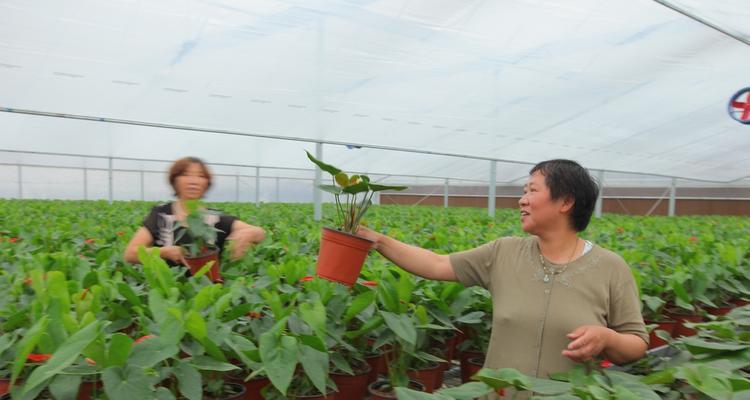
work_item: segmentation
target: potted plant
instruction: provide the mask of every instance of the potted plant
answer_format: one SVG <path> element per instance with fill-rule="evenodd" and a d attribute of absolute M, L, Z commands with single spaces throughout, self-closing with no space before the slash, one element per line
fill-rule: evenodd
<path fill-rule="evenodd" d="M 396 399 L 395 387 L 408 387 L 421 391 L 425 391 L 425 385 L 414 380 L 410 380 L 408 370 L 414 359 L 438 362 L 444 361 L 420 350 L 419 345 L 420 336 L 425 342 L 427 335 L 422 331 L 432 327 L 421 323 L 421 319 L 426 317 L 426 309 L 417 307 L 411 302 L 415 286 L 413 278 L 410 274 L 402 270 L 393 268 L 384 271 L 377 287 L 377 294 L 379 310 L 378 314 L 383 320 L 385 329 L 381 330 L 373 345 L 375 348 L 388 346 L 389 350 L 385 355 L 387 366 L 387 379 L 381 379 L 371 383 L 368 389 L 372 400 Z"/>
<path fill-rule="evenodd" d="M 221 282 L 219 250 L 216 245 L 217 234 L 220 230 L 210 224 L 206 223 L 206 217 L 217 212 L 201 207 L 199 200 L 189 200 L 185 202 L 187 214 L 183 229 L 178 229 L 178 235 L 175 242 L 179 243 L 181 238 L 186 234 L 190 241 L 180 245 L 185 251 L 185 262 L 193 275 L 197 274 L 202 268 L 211 262 L 210 268 L 206 274 L 212 282 Z"/>
<path fill-rule="evenodd" d="M 323 278 L 351 286 L 355 283 L 368 252 L 372 246 L 372 242 L 356 235 L 360 222 L 372 203 L 372 198 L 375 192 L 386 190 L 405 190 L 406 186 L 391 186 L 372 183 L 367 175 L 348 175 L 338 168 L 318 160 L 307 151 L 307 157 L 322 170 L 331 174 L 332 184 L 319 186 L 322 190 L 334 194 L 338 220 L 336 229 L 323 227 L 317 267 L 317 275 Z"/>

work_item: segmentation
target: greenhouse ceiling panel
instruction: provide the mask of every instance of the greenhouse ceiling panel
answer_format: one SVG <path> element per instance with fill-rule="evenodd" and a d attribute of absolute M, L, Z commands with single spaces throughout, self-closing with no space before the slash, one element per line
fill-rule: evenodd
<path fill-rule="evenodd" d="M 2 0 L 0 4 L 0 109 L 0 150 L 40 151 L 167 160 L 190 152 L 216 162 L 277 167 L 308 167 L 302 149 L 313 149 L 316 141 L 381 149 L 358 153 L 327 150 L 325 158 L 351 169 L 445 178 L 488 179 L 486 160 L 532 163 L 551 158 L 573 158 L 590 169 L 651 174 L 727 183 L 750 176 L 750 127 L 731 119 L 726 109 L 731 95 L 750 84 L 749 8 L 741 1 L 560 0 L 286 1 L 176 1 L 87 0 L 75 1 Z M 52 114 L 91 118 L 94 122 L 66 122 Z M 113 120 L 144 125 L 167 125 L 175 130 L 105 122 Z M 471 163 L 448 161 L 453 156 L 475 158 Z M 419 158 L 401 149 L 423 152 Z"/>

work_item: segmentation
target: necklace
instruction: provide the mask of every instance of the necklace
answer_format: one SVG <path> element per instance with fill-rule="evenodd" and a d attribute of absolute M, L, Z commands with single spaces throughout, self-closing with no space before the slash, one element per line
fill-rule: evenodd
<path fill-rule="evenodd" d="M 539 255 L 544 275 L 543 278 L 543 282 L 549 283 L 554 276 L 559 275 L 565 272 L 573 258 L 576 250 L 578 246 L 578 238 L 570 256 L 567 263 L 560 268 L 554 268 L 550 265 L 547 264 L 541 251 L 541 248 L 539 248 Z"/>

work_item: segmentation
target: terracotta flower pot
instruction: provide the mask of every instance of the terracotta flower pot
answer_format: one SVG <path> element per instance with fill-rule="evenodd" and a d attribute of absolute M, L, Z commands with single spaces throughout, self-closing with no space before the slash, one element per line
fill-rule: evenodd
<path fill-rule="evenodd" d="M 211 261 L 215 261 L 206 275 L 212 282 L 223 282 L 220 273 L 220 265 L 219 252 L 215 249 L 205 255 L 193 258 L 185 257 L 185 261 L 191 272 L 194 275 L 199 272 L 202 267 L 207 263 Z"/>
<path fill-rule="evenodd" d="M 483 356 L 469 358 L 467 361 L 467 367 L 466 372 L 467 378 L 465 382 L 472 380 L 471 377 L 481 370 L 483 367 L 485 359 L 485 355 L 481 355 Z M 462 374 L 463 376 L 463 369 Z"/>
<path fill-rule="evenodd" d="M 661 330 L 665 331 L 672 337 L 674 337 L 674 332 L 676 324 L 676 321 L 670 320 L 664 320 L 660 321 L 648 321 L 644 322 L 648 325 L 655 324 L 659 325 L 655 328 L 649 333 L 649 337 L 650 341 L 649 345 L 649 349 L 660 347 L 667 344 L 667 342 L 658 337 L 655 332 L 657 330 Z"/>
<path fill-rule="evenodd" d="M 370 365 L 371 369 L 368 375 L 368 384 L 374 382 L 378 379 L 379 374 L 386 375 L 388 371 L 387 362 L 385 356 L 385 352 L 381 351 L 377 354 L 368 355 L 364 357 L 366 362 Z"/>
<path fill-rule="evenodd" d="M 423 384 L 425 388 L 424 391 L 431 394 L 438 386 L 436 386 L 439 380 L 442 386 L 442 380 L 438 378 L 442 375 L 444 370 L 440 364 L 436 363 L 433 363 L 424 368 L 407 371 L 407 375 L 412 379 Z"/>
<path fill-rule="evenodd" d="M 733 305 L 725 305 L 727 306 L 715 307 L 717 308 L 711 307 L 707 307 L 703 309 L 709 314 L 716 316 L 720 316 L 728 314 L 735 306 Z"/>
<path fill-rule="evenodd" d="M 323 227 L 322 231 L 320 248 L 317 265 L 316 274 L 320 277 L 350 286 L 355 284 L 367 255 L 373 244 L 370 240 L 354 235 Z"/>
<path fill-rule="evenodd" d="M 370 394 L 369 400 L 388 400 L 397 399 L 395 391 L 391 390 L 384 390 L 381 388 L 386 387 L 390 388 L 389 382 L 385 379 L 381 379 L 377 381 L 372 383 L 368 387 L 368 391 Z M 424 387 L 421 383 L 411 380 L 408 387 L 411 389 L 419 391 L 424 391 Z"/>
<path fill-rule="evenodd" d="M 702 322 L 703 318 L 702 316 L 695 314 L 685 314 L 671 313 L 667 315 L 672 319 L 676 321 L 676 323 L 673 336 L 677 338 L 683 336 L 691 336 L 696 335 L 697 331 L 693 329 L 685 327 L 684 324 L 686 322 Z"/>
<path fill-rule="evenodd" d="M 10 381 L 11 380 L 3 378 L 5 379 L 0 379 L 0 396 L 1 396 L 9 392 L 10 385 Z"/>
<path fill-rule="evenodd" d="M 336 394 L 337 398 L 348 400 L 363 400 L 367 393 L 367 388 L 369 383 L 368 379 L 372 368 L 367 362 L 358 370 L 354 370 L 355 375 L 351 375 L 343 373 L 338 373 L 334 372 L 330 374 L 331 378 L 337 386 L 338 390 Z"/>
<path fill-rule="evenodd" d="M 460 365 L 461 375 L 461 379 L 463 383 L 468 382 L 473 374 L 472 369 L 469 362 L 470 359 L 483 357 L 486 355 L 482 352 L 476 351 L 460 351 L 459 354 Z"/>
<path fill-rule="evenodd" d="M 97 394 L 103 393 L 103 382 L 99 380 L 97 381 L 84 381 L 80 384 L 78 393 L 76 399 L 79 400 L 89 400 L 96 397 Z"/>

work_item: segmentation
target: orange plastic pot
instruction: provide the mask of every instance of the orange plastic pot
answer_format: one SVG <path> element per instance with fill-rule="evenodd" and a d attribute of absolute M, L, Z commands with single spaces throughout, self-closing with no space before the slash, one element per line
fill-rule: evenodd
<path fill-rule="evenodd" d="M 323 227 L 322 231 L 320 249 L 318 258 L 316 274 L 322 278 L 350 286 L 354 285 L 359 275 L 369 250 L 373 247 L 373 242 L 355 235 Z"/>
<path fill-rule="evenodd" d="M 218 250 L 213 250 L 206 255 L 193 258 L 185 257 L 185 262 L 193 275 L 199 272 L 204 265 L 211 261 L 215 261 L 206 275 L 212 282 L 223 282 L 220 273 L 220 263 Z"/>

